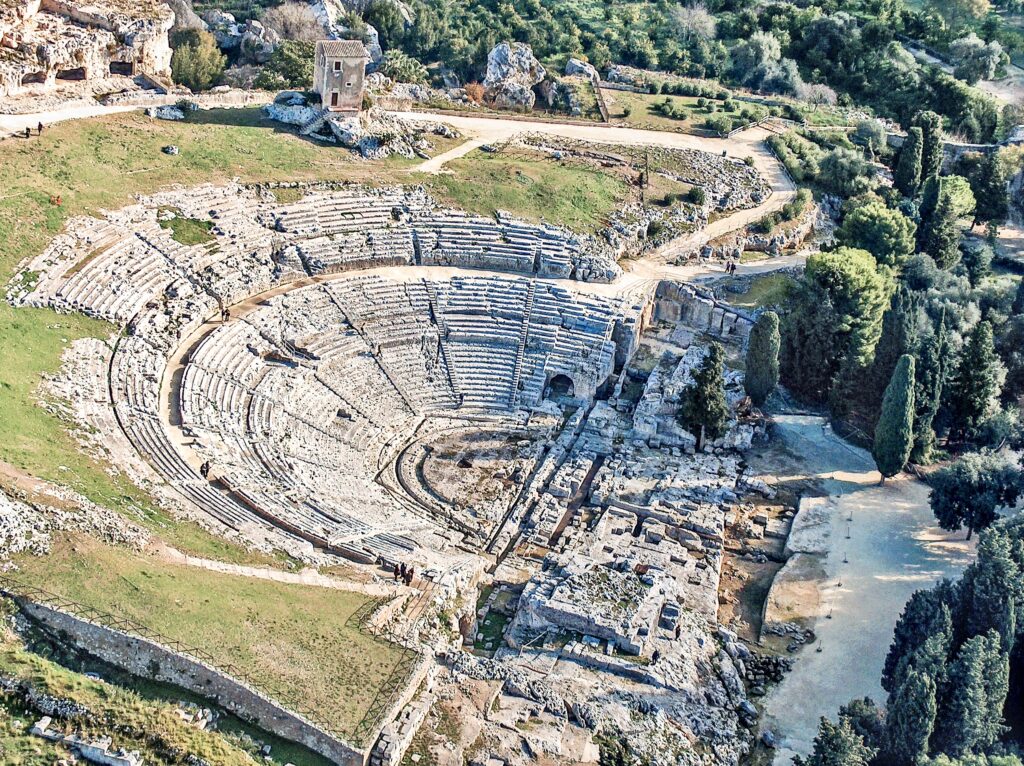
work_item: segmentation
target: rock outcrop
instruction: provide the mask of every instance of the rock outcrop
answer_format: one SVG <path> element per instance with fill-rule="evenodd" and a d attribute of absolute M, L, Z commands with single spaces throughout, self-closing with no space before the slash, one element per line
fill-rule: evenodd
<path fill-rule="evenodd" d="M 171 52 L 167 34 L 174 22 L 174 14 L 168 6 L 154 0 L 132 3 L 104 0 L 83 5 L 67 0 L 15 0 L 0 6 L 0 97 L 14 95 L 27 89 L 53 89 L 58 82 L 101 79 L 114 74 L 132 75 L 143 72 L 160 77 L 169 77 Z"/>
<path fill-rule="evenodd" d="M 533 88 L 545 79 L 546 71 L 535 57 L 530 46 L 522 43 L 506 43 L 498 44 L 489 54 L 486 73 L 484 82 L 486 99 L 498 108 L 527 111 L 533 108 L 536 98 Z"/>

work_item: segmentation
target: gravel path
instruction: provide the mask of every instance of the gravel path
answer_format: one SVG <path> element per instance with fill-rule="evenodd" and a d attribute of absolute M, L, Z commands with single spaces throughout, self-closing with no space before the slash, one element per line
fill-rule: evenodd
<path fill-rule="evenodd" d="M 789 764 L 793 753 L 808 754 L 821 716 L 835 717 L 839 706 L 854 698 L 868 696 L 883 705 L 886 697 L 878 682 L 896 621 L 912 591 L 932 585 L 937 579 L 958 575 L 974 554 L 963 532 L 952 534 L 936 527 L 928 503 L 928 486 L 908 475 L 890 480 L 882 487 L 870 454 L 839 439 L 819 416 L 781 415 L 776 416 L 776 435 L 792 453 L 807 476 L 819 478 L 833 513 L 829 550 L 825 562 L 826 580 L 818 583 L 822 612 L 832 612 L 831 620 L 820 614 L 813 626 L 819 641 L 802 650 L 792 671 L 765 699 L 765 726 L 782 740 L 774 764 Z"/>

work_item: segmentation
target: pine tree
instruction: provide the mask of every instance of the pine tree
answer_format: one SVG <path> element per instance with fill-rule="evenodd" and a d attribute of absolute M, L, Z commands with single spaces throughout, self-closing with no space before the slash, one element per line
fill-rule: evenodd
<path fill-rule="evenodd" d="M 876 429 L 872 454 L 884 482 L 885 478 L 894 476 L 902 470 L 909 458 L 913 443 L 915 364 L 913 357 L 907 354 L 900 358 L 883 398 L 882 409 Z"/>
<path fill-rule="evenodd" d="M 943 319 L 936 333 L 925 338 L 920 345 L 915 368 L 915 401 L 914 446 L 911 453 L 911 459 L 914 463 L 923 464 L 928 462 L 936 439 L 934 423 L 940 405 L 945 377 L 945 324 Z"/>
<path fill-rule="evenodd" d="M 971 434 L 991 412 L 994 401 L 999 394 L 1004 371 L 995 350 L 991 324 L 987 321 L 981 321 L 973 329 L 966 343 L 950 385 L 949 403 L 953 422 L 961 437 Z"/>
<path fill-rule="evenodd" d="M 997 154 L 993 152 L 984 156 L 969 180 L 976 200 L 976 206 L 973 227 L 982 222 L 989 222 L 997 225 L 1005 221 L 1008 213 L 1009 199 L 1006 176 Z"/>
<path fill-rule="evenodd" d="M 779 317 L 774 311 L 766 311 L 759 316 L 750 333 L 746 358 L 744 383 L 745 389 L 756 407 L 761 407 L 777 386 L 779 378 L 779 356 L 780 344 Z"/>
<path fill-rule="evenodd" d="M 711 342 L 701 363 L 692 373 L 692 383 L 684 393 L 679 415 L 680 424 L 697 437 L 697 449 L 701 449 L 706 439 L 715 440 L 725 435 L 728 426 L 729 410 L 724 391 L 724 352 L 721 345 L 716 342 Z"/>
<path fill-rule="evenodd" d="M 815 740 L 812 754 L 806 759 L 794 759 L 793 763 L 805 766 L 867 766 L 876 753 L 873 749 L 865 745 L 863 738 L 854 731 L 847 720 L 842 719 L 836 724 L 822 717 Z"/>
<path fill-rule="evenodd" d="M 943 156 L 943 134 L 941 117 L 933 111 L 923 111 L 916 114 L 911 124 L 922 129 L 922 164 L 921 177 L 922 181 L 940 172 Z"/>
<path fill-rule="evenodd" d="M 928 754 L 928 744 L 933 732 L 937 713 L 936 694 L 936 685 L 928 675 L 915 671 L 910 672 L 888 702 L 886 713 L 886 762 L 896 766 L 915 766 Z"/>
<path fill-rule="evenodd" d="M 1014 506 L 1024 489 L 1021 485 L 1020 473 L 1013 461 L 1002 455 L 987 453 L 967 453 L 954 462 L 935 472 L 930 478 L 931 491 L 929 497 L 930 505 L 941 527 L 954 532 L 964 526 L 968 529 L 967 539 L 971 538 L 974 531 L 985 529 L 995 521 L 999 507 Z"/>
<path fill-rule="evenodd" d="M 907 197 L 913 197 L 920 187 L 922 171 L 922 156 L 923 132 L 920 127 L 911 127 L 900 151 L 899 157 L 894 174 L 894 184 L 897 190 Z"/>

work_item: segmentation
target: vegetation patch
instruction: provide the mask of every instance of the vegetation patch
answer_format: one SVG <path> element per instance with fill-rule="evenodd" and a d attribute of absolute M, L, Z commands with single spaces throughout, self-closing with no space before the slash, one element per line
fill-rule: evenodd
<path fill-rule="evenodd" d="M 213 226 L 212 222 L 182 216 L 179 211 L 166 209 L 166 212 L 171 214 L 171 218 L 158 215 L 159 224 L 162 228 L 170 230 L 172 239 L 186 246 L 203 244 L 212 241 L 216 238 L 210 233 Z M 158 213 L 165 213 L 163 209 Z"/>
<path fill-rule="evenodd" d="M 560 224 L 577 230 L 594 231 L 605 224 L 608 217 L 627 196 L 626 184 L 616 177 L 597 170 L 551 160 L 525 162 L 477 150 L 446 165 L 453 172 L 434 177 L 427 183 L 431 190 L 444 201 L 480 215 L 493 215 L 496 210 L 505 210 L 532 221 L 543 221 Z"/>
<path fill-rule="evenodd" d="M 256 687 L 291 709 L 314 711 L 337 732 L 353 732 L 396 665 L 403 648 L 365 632 L 352 617 L 370 598 L 358 593 L 325 588 L 301 587 L 269 580 L 235 576 L 161 562 L 155 558 L 104 545 L 88 538 L 78 537 L 57 543 L 51 556 L 21 560 L 22 579 L 83 605 L 137 621 L 166 637 L 208 652 L 222 670 L 247 676 Z"/>

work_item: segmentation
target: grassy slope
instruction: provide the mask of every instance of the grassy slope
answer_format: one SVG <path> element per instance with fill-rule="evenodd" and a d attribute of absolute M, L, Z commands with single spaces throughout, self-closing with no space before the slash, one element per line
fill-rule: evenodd
<path fill-rule="evenodd" d="M 488 215 L 499 209 L 514 212 L 529 220 L 557 223 L 579 230 L 593 231 L 601 226 L 612 211 L 626 197 L 626 187 L 622 182 L 596 170 L 549 161 L 523 162 L 477 150 L 446 165 L 453 173 L 439 175 L 429 180 L 428 185 L 433 192 L 443 199 L 473 212 Z"/>
<path fill-rule="evenodd" d="M 82 604 L 132 618 L 163 635 L 210 652 L 221 666 L 241 666 L 260 689 L 287 705 L 316 710 L 339 731 L 352 731 L 399 658 L 398 647 L 369 635 L 347 621 L 369 598 L 361 594 L 317 587 L 300 587 L 268 580 L 228 575 L 164 562 L 144 554 L 132 554 L 85 538 L 60 543 L 49 557 L 20 559 L 21 580 L 45 584 L 46 588 Z"/>
<path fill-rule="evenodd" d="M 149 697 L 132 690 L 88 678 L 22 648 L 20 640 L 12 634 L 0 635 L 0 674 L 28 682 L 39 691 L 58 697 L 74 700 L 94 713 L 120 725 L 143 731 L 171 746 L 224 766 L 251 766 L 258 762 L 239 744 L 243 741 L 233 734 L 236 723 L 231 718 L 223 719 L 217 730 L 229 736 L 197 729 L 183 722 L 174 711 L 183 695 L 177 694 L 166 700 Z M 28 729 L 37 716 L 0 696 L 0 756 L 5 764 L 50 766 L 68 755 L 63 748 L 28 734 Z M 327 766 L 325 760 L 311 752 L 273 738 L 273 763 L 293 762 L 301 766 Z M 114 745 L 139 750 L 150 764 L 156 761 L 148 743 L 119 735 Z M 109 728 L 91 734 L 109 734 Z"/>

